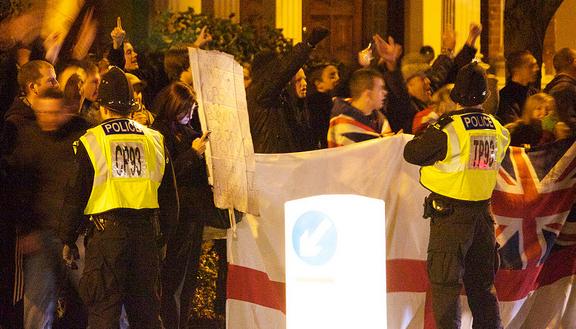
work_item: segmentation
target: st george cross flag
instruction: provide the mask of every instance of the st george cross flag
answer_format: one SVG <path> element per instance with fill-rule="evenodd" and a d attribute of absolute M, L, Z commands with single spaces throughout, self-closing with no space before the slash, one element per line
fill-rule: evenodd
<path fill-rule="evenodd" d="M 419 167 L 408 164 L 402 159 L 403 148 L 412 135 L 399 135 L 338 148 L 310 152 L 283 154 L 256 154 L 255 182 L 260 206 L 260 217 L 247 215 L 237 228 L 236 233 L 228 236 L 228 257 L 227 328 L 285 328 L 284 239 L 284 205 L 286 201 L 323 194 L 355 194 L 385 200 L 386 209 L 388 328 L 435 328 L 430 302 L 429 287 L 426 271 L 426 253 L 429 231 L 429 222 L 422 218 L 422 202 L 428 192 L 419 183 Z M 576 218 L 570 210 L 575 199 L 576 145 L 571 141 L 565 141 L 529 152 L 519 148 L 511 148 L 501 168 L 492 204 L 497 224 L 497 239 L 501 247 L 502 269 L 498 272 L 496 286 L 501 305 L 502 320 L 506 328 L 576 328 L 576 290 L 572 288 L 576 275 Z M 472 328 L 472 320 L 464 294 L 461 298 L 463 309 L 462 328 Z M 349 264 L 357 269 L 358 280 L 362 280 L 363 264 Z M 343 303 L 355 303 L 346 299 Z M 366 241 L 366 250 L 371 244 Z"/>

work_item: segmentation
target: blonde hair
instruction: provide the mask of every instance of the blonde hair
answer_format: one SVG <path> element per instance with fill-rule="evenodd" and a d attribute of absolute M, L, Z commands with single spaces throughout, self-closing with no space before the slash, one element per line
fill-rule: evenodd
<path fill-rule="evenodd" d="M 538 93 L 528 97 L 525 103 L 522 114 L 522 121 L 527 124 L 531 123 L 534 110 L 542 106 L 546 106 L 547 110 L 548 110 L 547 114 L 551 113 L 556 111 L 556 103 L 554 98 L 548 94 L 544 93 Z"/>

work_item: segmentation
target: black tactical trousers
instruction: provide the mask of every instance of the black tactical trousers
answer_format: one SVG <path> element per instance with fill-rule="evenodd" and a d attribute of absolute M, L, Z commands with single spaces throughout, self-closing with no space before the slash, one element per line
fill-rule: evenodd
<path fill-rule="evenodd" d="M 495 292 L 494 281 L 497 264 L 496 246 L 493 220 L 490 214 L 488 202 L 467 202 L 444 198 L 436 195 L 430 195 L 435 201 L 436 210 L 431 212 L 430 235 L 427 264 L 432 290 L 432 302 L 435 319 L 438 329 L 460 328 L 461 310 L 459 302 L 459 297 L 463 283 L 468 299 L 468 303 L 473 315 L 473 328 L 480 329 L 502 328 L 499 311 L 498 301 Z"/>
<path fill-rule="evenodd" d="M 130 224 L 119 221 L 108 221 L 103 232 L 94 229 L 90 235 L 86 250 L 85 268 L 80 281 L 80 294 L 89 311 L 88 321 L 90 329 L 111 329 L 119 327 L 119 320 L 122 306 L 124 304 L 131 328 L 162 328 L 159 312 L 159 254 L 152 225 L 146 221 Z"/>

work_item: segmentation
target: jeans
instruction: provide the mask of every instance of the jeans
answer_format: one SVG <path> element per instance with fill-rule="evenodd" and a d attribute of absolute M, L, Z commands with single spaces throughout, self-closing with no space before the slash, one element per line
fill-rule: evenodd
<path fill-rule="evenodd" d="M 62 244 L 53 231 L 49 230 L 43 230 L 38 232 L 40 247 L 38 251 L 24 256 L 24 329 L 50 329 L 54 321 L 58 292 L 64 273 L 64 266 L 61 260 Z"/>

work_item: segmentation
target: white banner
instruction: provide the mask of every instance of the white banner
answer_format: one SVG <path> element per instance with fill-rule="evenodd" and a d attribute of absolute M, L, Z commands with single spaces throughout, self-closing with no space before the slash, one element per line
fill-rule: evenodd
<path fill-rule="evenodd" d="M 238 226 L 236 237 L 228 236 L 229 267 L 228 280 L 227 327 L 232 329 L 261 328 L 285 328 L 286 312 L 284 233 L 284 203 L 291 200 L 326 194 L 353 194 L 384 200 L 386 205 L 386 243 L 388 328 L 435 328 L 432 314 L 429 287 L 426 271 L 426 253 L 429 231 L 429 221 L 422 218 L 422 202 L 428 192 L 419 183 L 419 167 L 404 162 L 402 154 L 405 143 L 414 136 L 400 135 L 338 148 L 309 152 L 270 155 L 256 154 L 256 179 L 261 217 L 246 216 Z M 575 304 L 573 284 L 576 267 L 576 249 L 572 247 L 551 253 L 543 267 L 526 270 L 499 272 L 497 287 L 509 288 L 498 292 L 503 323 L 508 328 L 576 328 Z M 535 269 L 540 272 L 537 283 L 516 288 L 505 286 L 508 281 L 522 282 L 522 277 L 529 277 Z M 462 328 L 472 328 L 472 320 L 465 295 L 461 299 L 463 309 Z M 349 266 L 357 271 L 359 280 L 363 279 L 363 263 L 354 263 Z M 569 177 L 574 175 L 574 164 L 567 166 Z M 362 242 L 366 249 L 371 247 L 370 240 Z M 517 294 L 521 290 L 526 290 L 526 295 Z M 353 298 L 344 302 L 355 303 Z"/>

